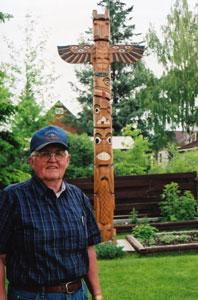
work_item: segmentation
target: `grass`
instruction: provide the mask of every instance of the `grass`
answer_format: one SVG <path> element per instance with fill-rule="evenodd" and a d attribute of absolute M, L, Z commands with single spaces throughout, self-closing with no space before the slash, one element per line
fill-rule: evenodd
<path fill-rule="evenodd" d="M 183 254 L 180 253 L 142 257 L 136 254 L 126 255 L 124 258 L 111 260 L 99 260 L 98 262 L 100 274 L 100 278 L 103 294 L 105 300 L 198 300 L 197 287 L 198 254 L 191 252 Z"/>
<path fill-rule="evenodd" d="M 198 257 L 196 253 L 191 252 L 183 254 L 178 253 L 176 254 L 171 254 L 141 257 L 136 254 L 128 255 L 121 259 L 109 260 L 99 260 L 100 279 L 103 291 L 104 299 L 109 300 L 198 300 L 197 287 L 197 277 Z"/>

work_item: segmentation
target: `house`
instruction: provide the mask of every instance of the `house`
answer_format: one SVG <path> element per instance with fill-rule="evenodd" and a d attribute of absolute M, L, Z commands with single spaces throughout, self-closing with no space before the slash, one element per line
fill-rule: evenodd
<path fill-rule="evenodd" d="M 64 104 L 59 101 L 57 101 L 50 110 L 55 116 L 54 119 L 50 124 L 61 127 L 62 128 L 66 131 L 70 133 L 83 133 L 72 124 L 75 124 L 76 117 L 69 109 L 64 106 Z M 113 149 L 127 150 L 128 149 L 132 147 L 134 142 L 132 138 L 129 136 L 113 136 L 112 139 L 112 143 Z M 93 136 L 89 138 L 93 141 Z"/>
<path fill-rule="evenodd" d="M 134 144 L 134 141 L 131 136 L 113 136 L 112 139 L 112 145 L 113 149 L 127 150 L 128 149 L 132 148 Z"/>
<path fill-rule="evenodd" d="M 181 131 L 175 131 L 175 141 L 178 147 L 178 151 L 181 152 L 188 151 L 196 149 L 198 149 L 198 131 L 195 131 L 191 134 Z M 159 163 L 164 163 L 166 164 L 169 160 L 169 152 L 165 149 L 163 149 L 158 152 L 157 159 Z"/>
<path fill-rule="evenodd" d="M 53 121 L 50 122 L 50 124 L 61 127 L 62 128 L 66 131 L 72 133 L 77 133 L 79 132 L 77 128 L 73 125 L 75 123 L 76 117 L 69 109 L 64 106 L 64 104 L 59 101 L 57 101 L 50 110 L 55 116 Z"/>
<path fill-rule="evenodd" d="M 194 132 L 190 134 L 186 132 L 180 131 L 175 131 L 175 137 L 176 145 L 177 143 L 178 147 L 182 147 L 188 144 L 198 140 L 198 131 L 194 131 Z"/>
<path fill-rule="evenodd" d="M 197 149 L 198 151 L 198 138 L 197 140 L 187 144 L 179 148 L 178 151 L 181 152 L 191 151 Z"/>

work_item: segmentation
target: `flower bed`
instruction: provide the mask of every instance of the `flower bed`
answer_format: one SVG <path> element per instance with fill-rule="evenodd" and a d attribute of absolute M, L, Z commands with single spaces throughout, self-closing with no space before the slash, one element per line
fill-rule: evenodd
<path fill-rule="evenodd" d="M 132 235 L 127 235 L 126 238 L 129 243 L 140 253 L 146 254 L 160 252 L 179 251 L 194 250 L 198 250 L 198 230 L 194 230 L 188 231 L 190 230 L 186 231 L 163 232 L 162 232 L 155 234 L 155 238 L 148 242 L 144 242 L 144 243 L 137 239 Z"/>

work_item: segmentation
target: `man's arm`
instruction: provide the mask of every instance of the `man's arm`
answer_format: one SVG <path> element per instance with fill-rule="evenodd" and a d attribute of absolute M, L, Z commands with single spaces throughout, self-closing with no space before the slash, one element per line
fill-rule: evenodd
<path fill-rule="evenodd" d="M 5 255 L 0 255 L 0 300 L 6 300 L 5 282 Z"/>
<path fill-rule="evenodd" d="M 86 280 L 87 285 L 90 292 L 92 294 L 93 300 L 103 300 L 99 281 L 99 277 L 97 267 L 97 261 L 96 254 L 95 250 L 93 246 L 89 246 L 88 248 L 89 264 L 89 269 Z"/>

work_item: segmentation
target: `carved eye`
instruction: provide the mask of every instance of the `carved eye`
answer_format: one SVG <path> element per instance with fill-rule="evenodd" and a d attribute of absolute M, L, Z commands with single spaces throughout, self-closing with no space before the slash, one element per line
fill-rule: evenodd
<path fill-rule="evenodd" d="M 98 144 L 102 143 L 101 142 L 101 139 L 98 135 L 95 139 L 95 143 Z"/>
<path fill-rule="evenodd" d="M 100 108 L 101 107 L 97 106 L 95 108 L 95 113 L 99 114 L 98 113 L 100 112 Z"/>
<path fill-rule="evenodd" d="M 107 139 L 107 142 L 110 144 L 112 144 L 112 139 L 110 135 Z"/>

